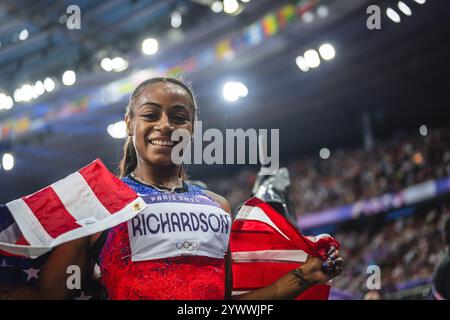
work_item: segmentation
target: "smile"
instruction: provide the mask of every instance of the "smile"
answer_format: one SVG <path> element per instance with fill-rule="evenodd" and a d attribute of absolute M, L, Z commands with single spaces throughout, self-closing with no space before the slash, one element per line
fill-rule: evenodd
<path fill-rule="evenodd" d="M 166 146 L 171 147 L 175 145 L 175 142 L 171 141 L 161 140 L 150 140 L 150 144 L 157 146 Z"/>

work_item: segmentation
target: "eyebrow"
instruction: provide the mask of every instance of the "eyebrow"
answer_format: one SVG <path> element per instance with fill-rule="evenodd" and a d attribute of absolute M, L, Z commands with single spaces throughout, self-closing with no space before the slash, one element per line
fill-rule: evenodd
<path fill-rule="evenodd" d="M 161 108 L 163 107 L 159 104 L 154 102 L 146 102 L 142 104 L 138 107 L 140 108 L 147 105 L 152 106 L 159 107 L 157 108 Z"/>
<path fill-rule="evenodd" d="M 147 105 L 150 106 L 154 106 L 160 108 L 162 108 L 163 107 L 159 104 L 155 102 L 147 101 L 149 102 L 145 102 L 138 107 L 140 108 Z M 176 108 L 178 109 L 180 108 L 189 110 L 190 108 L 194 109 L 193 107 L 187 106 L 183 104 L 175 104 L 177 105 L 173 105 L 172 108 Z"/>

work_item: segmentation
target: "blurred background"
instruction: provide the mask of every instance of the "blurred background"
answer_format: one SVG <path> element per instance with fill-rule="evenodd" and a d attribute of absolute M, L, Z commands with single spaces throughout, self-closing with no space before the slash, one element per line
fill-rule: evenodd
<path fill-rule="evenodd" d="M 367 299 L 367 266 L 380 265 L 382 286 L 375 294 L 378 299 L 431 299 L 431 278 L 446 248 L 440 231 L 444 220 L 450 213 L 450 120 L 448 86 L 450 47 L 450 6 L 447 1 L 413 0 L 359 1 L 347 0 L 223 0 L 107 0 L 54 1 L 44 0 L 2 0 L 0 5 L 0 201 L 4 203 L 33 192 L 62 178 L 99 157 L 111 171 L 116 172 L 125 136 L 123 116 L 131 91 L 142 81 L 156 75 L 182 76 L 191 82 L 199 103 L 203 128 L 273 128 L 280 129 L 280 163 L 290 170 L 290 209 L 295 213 L 300 230 L 306 234 L 331 233 L 340 241 L 346 265 L 344 274 L 334 281 L 332 299 Z M 191 179 L 204 181 L 211 190 L 226 197 L 236 211 L 250 195 L 259 167 L 239 165 L 192 165 L 187 168 Z M 373 13 L 367 13 L 368 5 L 376 5 L 380 14 L 379 29 L 370 30 L 367 23 Z"/>

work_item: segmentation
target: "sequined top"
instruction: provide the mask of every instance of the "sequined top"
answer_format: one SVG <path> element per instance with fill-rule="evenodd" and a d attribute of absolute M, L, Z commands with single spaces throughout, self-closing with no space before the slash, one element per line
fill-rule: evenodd
<path fill-rule="evenodd" d="M 203 256 L 181 256 L 142 261 L 132 261 L 129 236 L 127 223 L 123 223 L 109 230 L 106 240 L 98 259 L 101 272 L 101 278 L 109 299 L 130 300 L 142 299 L 169 300 L 194 300 L 199 299 L 204 300 L 225 299 L 225 259 L 214 258 Z M 139 182 L 128 176 L 121 179 L 141 195 L 161 194 L 161 191 Z M 176 192 L 190 195 L 205 195 L 201 189 L 188 183 L 184 183 L 184 187 Z"/>

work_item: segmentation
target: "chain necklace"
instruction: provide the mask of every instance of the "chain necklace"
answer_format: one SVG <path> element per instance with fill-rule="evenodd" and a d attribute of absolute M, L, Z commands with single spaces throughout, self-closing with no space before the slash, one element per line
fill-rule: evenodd
<path fill-rule="evenodd" d="M 130 175 L 132 177 L 136 180 L 143 184 L 150 186 L 161 192 L 166 192 L 175 193 L 175 190 L 181 188 L 183 188 L 184 184 L 183 185 L 183 180 L 181 180 L 181 185 L 171 188 L 164 186 L 157 185 L 147 182 L 140 178 L 136 176 L 137 175 L 133 172 L 131 172 Z"/>

